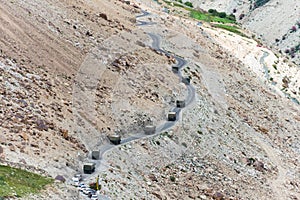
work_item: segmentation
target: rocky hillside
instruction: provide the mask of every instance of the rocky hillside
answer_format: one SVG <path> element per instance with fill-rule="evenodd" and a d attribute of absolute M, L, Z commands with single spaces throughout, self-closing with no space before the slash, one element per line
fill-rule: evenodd
<path fill-rule="evenodd" d="M 89 51 L 113 34 L 131 29 L 134 25 L 134 8 L 118 1 L 115 8 L 108 13 L 111 5 L 106 2 L 91 1 L 88 5 L 83 1 L 46 1 L 21 0 L 23 1 L 1 1 L 0 6 L 1 35 L 0 44 L 0 100 L 0 121 L 1 162 L 15 162 L 25 165 L 30 165 L 45 170 L 54 177 L 59 174 L 70 176 L 78 169 L 76 165 L 77 155 L 87 153 L 87 148 L 80 139 L 73 131 L 73 116 L 72 95 L 73 85 L 78 69 Z"/>
<path fill-rule="evenodd" d="M 84 183 L 89 184 L 100 175 L 101 185 L 100 193 L 104 199 L 254 199 L 298 200 L 300 195 L 299 134 L 300 129 L 299 84 L 300 74 L 298 68 L 283 55 L 273 52 L 253 39 L 214 27 L 209 23 L 197 21 L 188 17 L 186 8 L 172 6 L 169 2 L 146 0 L 127 1 L 121 0 L 21 0 L 0 2 L 0 68 L 0 162 L 52 177 L 61 175 L 66 179 L 66 183 L 55 182 L 39 194 L 23 197 L 23 199 L 85 199 L 71 183 L 71 177 L 82 170 L 82 162 L 91 161 L 96 162 L 96 172 L 90 175 L 84 175 Z M 203 1 L 197 4 L 204 9 L 213 8 L 246 15 L 240 21 L 249 29 L 255 31 L 251 17 L 259 16 L 259 9 L 267 9 L 275 2 L 271 0 L 255 8 L 252 1 Z M 191 102 L 177 113 L 177 122 L 167 122 L 167 113 L 175 108 L 176 100 L 188 98 Z M 151 123 L 165 130 L 152 135 L 143 135 L 143 128 Z M 115 146 L 109 143 L 107 135 L 115 133 L 122 135 L 122 144 Z M 296 26 L 296 31 L 289 32 L 284 40 L 275 41 L 280 46 L 291 40 L 300 31 Z M 103 149 L 101 160 L 90 160 L 90 151 Z M 179 78 L 181 74 L 190 80 L 190 87 Z M 267 28 L 261 26 L 266 42 L 274 41 L 267 39 Z M 174 64 L 183 67 L 179 74 L 174 69 Z M 139 17 L 143 9 L 149 12 Z M 278 38 L 284 33 L 277 30 Z M 286 23 L 297 23 L 295 19 Z M 166 12 L 167 7 L 171 12 Z"/>
<path fill-rule="evenodd" d="M 252 31 L 258 39 L 262 40 L 264 44 L 271 48 L 280 52 L 292 60 L 299 66 L 300 64 L 300 42 L 299 38 L 300 34 L 300 17 L 299 13 L 300 9 L 300 2 L 296 0 L 281 1 L 275 0 L 213 0 L 215 1 L 192 0 L 194 6 L 205 10 L 214 9 L 228 13 L 234 13 L 236 17 L 243 25 L 247 29 Z"/>

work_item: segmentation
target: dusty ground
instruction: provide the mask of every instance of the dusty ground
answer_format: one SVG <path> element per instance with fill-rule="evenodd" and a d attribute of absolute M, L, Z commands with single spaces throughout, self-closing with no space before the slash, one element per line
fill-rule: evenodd
<path fill-rule="evenodd" d="M 215 41 L 233 55 L 244 64 L 259 77 L 261 81 L 265 83 L 279 94 L 283 96 L 288 96 L 296 102 L 300 102 L 300 83 L 298 82 L 300 75 L 299 67 L 286 59 L 286 58 L 279 57 L 279 54 L 274 53 L 266 47 L 260 47 L 256 41 L 240 36 L 232 34 L 226 31 L 223 31 L 219 29 L 204 28 L 205 31 L 209 33 L 214 37 Z"/>
<path fill-rule="evenodd" d="M 62 1 L 46 0 L 42 3 L 31 0 L 21 1 L 0 2 L 1 34 L 5 35 L 1 40 L 0 80 L 1 88 L 1 146 L 4 150 L 1 159 L 45 170 L 51 176 L 62 174 L 68 179 L 66 184 L 56 183 L 40 195 L 30 196 L 26 199 L 79 199 L 76 189 L 70 186 L 70 177 L 81 168 L 81 161 L 86 160 L 86 152 L 107 143 L 106 134 L 119 132 L 125 137 L 141 131 L 145 123 L 159 123 L 165 120 L 166 113 L 176 99 L 185 95 L 184 87 L 171 70 L 172 60 L 148 47 L 152 40 L 143 32 L 152 32 L 161 36 L 163 48 L 185 58 L 189 62 L 183 71 L 184 75 L 191 76 L 196 90 L 196 100 L 182 112 L 180 121 L 174 128 L 155 137 L 136 141 L 113 149 L 105 155 L 105 161 L 86 182 L 94 181 L 95 176 L 100 175 L 102 182 L 101 193 L 112 199 L 299 199 L 300 193 L 299 145 L 300 113 L 299 105 L 285 97 L 281 90 L 283 85 L 288 86 L 284 92 L 295 98 L 299 98 L 298 68 L 265 48 L 258 47 L 255 41 L 212 28 L 208 25 L 199 28 L 194 21 L 161 13 L 161 6 L 152 1 L 143 1 L 142 8 L 151 11 L 152 15 L 144 18 L 158 23 L 151 26 L 135 27 L 136 8 L 121 1 Z M 266 67 L 269 73 L 266 77 Z"/>
<path fill-rule="evenodd" d="M 297 150 L 298 142 L 299 118 L 299 107 L 291 101 L 284 98 L 266 84 L 256 72 L 263 70 L 263 65 L 256 65 L 255 69 L 251 68 L 250 62 L 237 61 L 236 57 L 225 53 L 223 47 L 218 47 L 217 39 L 212 33 L 211 37 L 216 45 L 197 45 L 194 41 L 183 35 L 185 28 L 176 26 L 175 31 L 168 29 L 164 33 L 164 48 L 184 57 L 190 61 L 184 73 L 192 75 L 193 84 L 197 87 L 197 101 L 182 114 L 182 122 L 174 129 L 156 137 L 132 143 L 116 149 L 107 155 L 109 162 L 106 169 L 100 173 L 103 179 L 103 193 L 117 199 L 124 197 L 140 199 L 270 199 L 296 199 L 299 195 L 298 181 L 299 171 L 298 162 L 299 158 Z M 196 35 L 198 40 L 206 38 L 210 32 L 204 30 L 202 35 Z M 160 32 L 161 27 L 157 26 L 150 31 Z M 196 49 L 194 53 L 188 51 Z M 211 49 L 206 46 L 215 47 Z"/>
<path fill-rule="evenodd" d="M 104 143 L 108 143 L 106 136 L 117 132 L 124 136 L 128 136 L 138 132 L 142 132 L 145 125 L 158 123 L 165 118 L 169 108 L 168 104 L 175 102 L 176 98 L 183 93 L 182 89 L 178 86 L 179 80 L 169 69 L 169 62 L 168 58 L 160 55 L 158 53 L 146 46 L 146 41 L 151 42 L 150 38 L 141 31 L 135 30 L 130 34 L 126 33 L 120 34 L 110 38 L 101 44 L 98 49 L 106 49 L 103 51 L 96 51 L 92 56 L 88 56 L 82 64 L 77 76 L 76 83 L 73 94 L 73 99 L 75 106 L 74 112 L 78 112 L 78 131 L 80 136 L 90 150 L 92 150 Z"/>
<path fill-rule="evenodd" d="M 5 160 L 36 167 L 47 171 L 48 175 L 54 177 L 60 173 L 69 178 L 80 168 L 77 164 L 78 154 L 83 155 L 87 152 L 87 148 L 77 135 L 73 134 L 74 125 L 72 100 L 73 86 L 76 74 L 88 52 L 107 38 L 122 31 L 127 31 L 134 26 L 135 18 L 133 18 L 134 8 L 121 2 L 115 3 L 115 9 L 108 12 L 111 6 L 107 2 L 89 1 L 88 5 L 85 1 L 27 1 L 1 1 L 0 6 L 1 33 L 0 48 L 0 65 L 1 75 L 0 79 L 1 89 L 1 111 L 0 115 L 1 121 L 1 162 Z"/>
<path fill-rule="evenodd" d="M 264 5 L 256 8 L 253 3 L 258 1 L 240 0 L 201 0 L 190 0 L 196 8 L 199 8 L 204 10 L 215 9 L 220 12 L 223 11 L 229 14 L 234 13 L 239 22 L 247 29 L 252 31 L 263 43 L 275 52 L 281 51 L 283 54 L 291 58 L 291 53 L 284 53 L 287 49 L 289 50 L 299 45 L 300 27 L 298 26 L 300 14 L 299 15 L 300 3 L 298 0 L 280 1 L 275 0 L 265 1 L 268 2 Z M 300 64 L 300 55 L 298 50 L 294 55 L 292 60 L 299 66 Z M 296 31 L 292 31 L 293 26 L 295 25 Z M 241 15 L 245 16 L 240 19 Z"/>

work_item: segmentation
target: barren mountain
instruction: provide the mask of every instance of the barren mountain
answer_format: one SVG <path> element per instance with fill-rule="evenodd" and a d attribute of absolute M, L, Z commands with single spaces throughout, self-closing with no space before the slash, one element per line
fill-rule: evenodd
<path fill-rule="evenodd" d="M 274 50 L 279 51 L 294 61 L 300 66 L 300 15 L 299 11 L 300 9 L 300 2 L 296 0 L 225 0 L 192 0 L 194 6 L 204 10 L 215 9 L 219 11 L 223 11 L 229 14 L 233 13 L 239 21 L 246 29 L 250 30 L 269 47 Z"/>
<path fill-rule="evenodd" d="M 201 23 L 189 17 L 185 8 L 175 7 L 167 2 L 147 0 L 140 1 L 74 0 L 22 0 L 0 2 L 0 54 L 0 132 L 0 164 L 19 167 L 54 178 L 59 174 L 66 178 L 66 182 L 56 182 L 37 194 L 31 194 L 21 199 L 88 199 L 72 185 L 71 177 L 82 170 L 83 162 L 94 162 L 97 168 L 93 174 L 83 176 L 83 183 L 90 184 L 99 176 L 101 181 L 100 199 L 263 199 L 294 200 L 300 198 L 300 139 L 300 98 L 299 67 L 283 55 L 264 46 L 258 40 L 219 29 L 208 23 Z M 248 34 L 254 32 L 265 42 L 271 44 L 287 32 L 286 39 L 275 43 L 282 49 L 296 39 L 299 31 L 289 32 L 289 27 L 297 22 L 297 13 L 284 11 L 283 7 L 299 4 L 292 1 L 277 3 L 271 0 L 256 8 L 249 8 L 251 2 L 233 1 L 193 1 L 194 6 L 206 10 L 212 8 L 230 13 L 235 8 L 237 16 L 245 12 L 245 17 L 241 21 Z M 272 8 L 278 15 L 289 16 L 282 29 L 268 10 Z M 117 133 L 122 136 L 121 145 L 112 145 L 106 136 Z M 156 125 L 156 132 L 152 135 L 144 134 L 145 125 Z M 100 150 L 101 159 L 91 160 L 92 150 Z M 170 111 L 176 111 L 176 122 L 168 121 L 167 116 Z M 186 99 L 184 108 L 176 108 L 176 101 Z M 268 22 L 278 29 L 271 35 Z M 18 198 L 12 195 L 11 199 Z"/>
<path fill-rule="evenodd" d="M 1 55 L 0 61 L 1 79 L 1 146 L 4 150 L 1 156 L 7 161 L 30 165 L 46 170 L 50 175 L 55 176 L 59 173 L 72 174 L 76 168 L 75 162 L 77 155 L 88 151 L 78 136 L 73 134 L 73 87 L 77 73 L 88 52 L 113 34 L 126 30 L 131 30 L 134 26 L 135 19 L 133 14 L 134 8 L 125 4 L 117 2 L 114 10 L 110 9 L 110 4 L 106 2 L 91 1 L 88 3 L 81 1 L 41 1 L 26 1 L 1 1 L 0 7 L 1 31 L 0 49 Z"/>

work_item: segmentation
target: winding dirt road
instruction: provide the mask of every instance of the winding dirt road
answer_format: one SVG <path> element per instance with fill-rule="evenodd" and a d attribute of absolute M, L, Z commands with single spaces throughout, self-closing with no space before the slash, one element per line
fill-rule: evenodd
<path fill-rule="evenodd" d="M 123 138 L 120 145 L 104 144 L 98 147 L 100 151 L 100 157 L 98 161 L 87 159 L 90 161 L 96 163 L 96 172 L 99 172 L 105 169 L 107 161 L 105 159 L 105 154 L 114 149 L 119 147 L 121 145 L 124 145 L 135 140 L 151 137 L 158 135 L 163 132 L 168 130 L 178 123 L 181 118 L 180 112 L 187 107 L 194 101 L 195 97 L 195 89 L 191 84 L 186 83 L 185 85 L 187 90 L 187 95 L 185 99 L 185 108 L 179 108 L 175 106 L 169 110 L 176 113 L 176 121 L 166 121 L 161 124 L 157 125 L 155 133 L 151 135 L 147 135 L 144 133 L 137 133 L 134 135 L 127 138 Z M 148 35 L 152 40 L 151 48 L 163 54 L 168 56 L 172 56 L 176 59 L 177 63 L 173 66 L 179 70 L 175 72 L 180 79 L 180 80 L 184 80 L 180 70 L 187 64 L 187 61 L 179 56 L 173 55 L 168 52 L 160 48 L 161 40 L 160 36 L 154 33 L 147 32 Z M 149 26 L 157 23 L 137 20 L 137 26 L 141 27 L 142 26 Z M 146 11 L 142 11 L 142 14 L 137 16 L 137 19 L 145 17 L 151 14 Z M 84 175 L 83 179 L 88 179 L 94 175 Z"/>
<path fill-rule="evenodd" d="M 176 121 L 166 121 L 158 126 L 157 126 L 155 134 L 149 135 L 147 135 L 143 133 L 138 133 L 133 136 L 126 138 L 122 139 L 121 141 L 121 145 L 128 143 L 132 141 L 144 138 L 151 137 L 155 136 L 173 127 L 180 119 L 180 113 L 182 109 L 183 108 L 174 107 L 169 110 L 177 113 Z M 158 35 L 151 33 L 147 33 L 151 38 L 153 42 L 152 43 L 151 47 L 156 50 L 166 55 L 167 55 L 171 54 L 167 52 L 160 48 L 160 42 L 161 44 L 160 38 Z M 195 98 L 195 90 L 193 86 L 189 84 L 186 84 L 186 89 L 187 87 L 188 94 L 185 100 L 186 104 L 186 108 L 188 106 L 192 103 Z M 187 63 L 187 61 L 175 55 L 171 55 L 176 59 L 177 63 L 173 66 L 179 69 L 177 73 L 176 73 L 180 79 L 183 79 L 182 75 L 180 71 Z M 100 159 L 97 165 L 101 165 L 101 162 L 104 158 L 104 154 L 108 152 L 110 150 L 116 147 L 116 145 L 115 145 L 107 144 L 109 145 L 104 145 L 100 147 Z M 155 23 L 151 22 L 143 21 L 138 20 L 137 22 L 139 27 L 140 26 L 151 25 Z M 146 11 L 142 11 L 142 14 L 137 16 L 137 18 L 145 17 L 149 15 L 150 15 L 150 13 Z"/>

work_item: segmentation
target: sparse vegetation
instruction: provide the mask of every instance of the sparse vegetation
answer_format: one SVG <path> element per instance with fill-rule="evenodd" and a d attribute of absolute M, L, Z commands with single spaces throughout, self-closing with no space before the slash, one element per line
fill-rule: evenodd
<path fill-rule="evenodd" d="M 189 7 L 193 8 L 193 4 L 190 2 L 185 2 L 184 4 Z"/>
<path fill-rule="evenodd" d="M 214 24 L 214 27 L 221 28 L 231 32 L 237 34 L 241 36 L 249 38 L 247 37 L 249 36 L 247 36 L 243 33 L 240 31 L 239 32 L 239 28 L 237 26 L 233 26 L 222 24 Z"/>
<path fill-rule="evenodd" d="M 235 15 L 231 15 L 227 16 L 225 12 L 225 16 L 224 13 L 221 14 L 214 10 L 212 10 L 210 9 L 208 13 L 197 10 L 191 10 L 190 12 L 190 16 L 193 18 L 203 21 L 210 22 L 227 23 L 236 23 L 235 17 L 232 17 Z"/>
<path fill-rule="evenodd" d="M 296 26 L 292 26 L 291 31 L 292 32 L 296 32 L 297 30 Z"/>
<path fill-rule="evenodd" d="M 254 6 L 254 10 L 255 9 L 264 5 L 270 1 L 271 0 L 256 0 L 254 3 L 253 8 Z"/>
<path fill-rule="evenodd" d="M 239 15 L 239 20 L 241 20 L 245 17 L 245 13 L 244 15 L 243 13 Z"/>
<path fill-rule="evenodd" d="M 173 182 L 175 182 L 176 178 L 174 176 L 170 176 L 170 180 Z"/>
<path fill-rule="evenodd" d="M 218 16 L 222 18 L 224 18 L 228 15 L 224 12 L 218 12 L 217 10 L 213 9 L 209 9 L 208 12 L 212 14 L 214 16 Z"/>
<path fill-rule="evenodd" d="M 37 193 L 47 185 L 52 183 L 53 181 L 52 179 L 48 178 L 23 170 L 6 166 L 4 166 L 0 165 L 0 197 L 14 197 L 12 196 L 18 197 L 22 197 L 32 193 Z"/>
<path fill-rule="evenodd" d="M 172 139 L 172 135 L 170 135 L 167 131 L 163 133 L 160 135 L 165 136 L 169 138 Z"/>
<path fill-rule="evenodd" d="M 300 42 L 299 44 L 295 46 L 290 48 L 291 49 L 285 49 L 284 53 L 285 53 L 291 56 L 291 58 L 294 58 L 295 57 L 297 52 L 300 51 Z"/>
<path fill-rule="evenodd" d="M 183 147 L 187 148 L 187 144 L 184 142 L 183 141 L 182 146 L 185 146 Z"/>
<path fill-rule="evenodd" d="M 295 52 L 300 51 L 300 43 L 295 46 L 295 51 L 297 51 Z"/>

